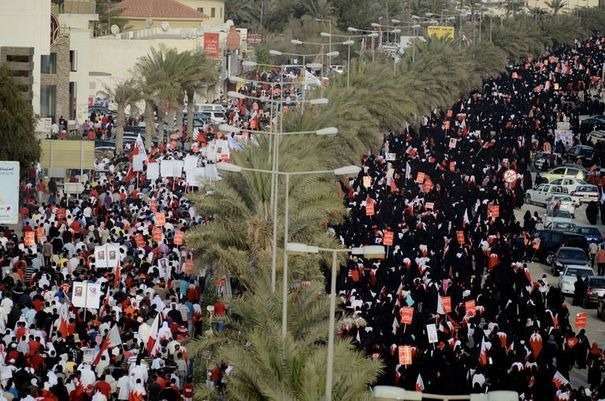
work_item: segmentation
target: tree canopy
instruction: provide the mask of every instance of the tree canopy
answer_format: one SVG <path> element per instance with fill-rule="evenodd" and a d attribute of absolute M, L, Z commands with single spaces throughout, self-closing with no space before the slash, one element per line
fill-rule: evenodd
<path fill-rule="evenodd" d="M 39 141 L 35 138 L 34 129 L 34 121 L 31 103 L 22 97 L 19 85 L 12 77 L 8 68 L 5 66 L 0 65 L 0 160 L 10 160 L 19 161 L 22 169 L 30 166 L 37 162 L 40 156 L 40 148 Z"/>

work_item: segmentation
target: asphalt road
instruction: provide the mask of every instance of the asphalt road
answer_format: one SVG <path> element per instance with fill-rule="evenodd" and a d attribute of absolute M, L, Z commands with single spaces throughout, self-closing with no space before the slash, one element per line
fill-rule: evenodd
<path fill-rule="evenodd" d="M 588 338 L 591 343 L 596 342 L 601 347 L 605 346 L 605 321 L 599 319 L 596 313 L 596 309 L 586 309 L 571 305 L 572 298 L 567 296 L 566 301 L 569 308 L 572 325 L 575 324 L 573 317 L 579 312 L 586 312 L 588 317 L 586 331 Z M 558 277 L 551 276 L 549 267 L 545 265 L 537 263 L 532 263 L 528 265 L 534 280 L 545 274 L 550 285 L 555 285 L 558 281 Z M 574 387 L 586 385 L 587 369 L 581 370 L 574 368 L 570 373 L 570 379 Z M 516 217 L 522 222 L 523 215 L 528 208 L 532 213 L 537 210 L 539 214 L 545 213 L 545 208 L 532 205 L 525 205 L 520 209 L 515 212 Z M 575 221 L 580 225 L 589 225 L 585 212 L 585 206 L 576 209 L 575 216 Z M 597 226 L 603 234 L 605 231 L 605 225 L 598 224 Z M 601 221 L 599 216 L 598 223 Z"/>

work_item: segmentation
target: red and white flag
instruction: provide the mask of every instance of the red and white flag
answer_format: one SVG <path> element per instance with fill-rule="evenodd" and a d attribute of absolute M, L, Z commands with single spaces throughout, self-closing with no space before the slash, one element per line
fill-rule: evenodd
<path fill-rule="evenodd" d="M 59 320 L 58 331 L 61 335 L 61 336 L 65 338 L 72 334 L 73 334 L 73 329 L 69 322 L 69 308 L 66 303 L 61 305 L 59 309 Z"/>
<path fill-rule="evenodd" d="M 557 370 L 552 379 L 552 381 L 553 385 L 558 389 L 563 386 L 568 384 L 570 382 L 558 371 Z"/>
<path fill-rule="evenodd" d="M 158 313 L 155 318 L 152 324 L 149 332 L 149 336 L 146 342 L 146 350 L 150 355 L 154 355 L 159 347 L 158 336 L 160 325 L 160 313 Z"/>
<path fill-rule="evenodd" d="M 425 386 L 424 385 L 423 380 L 420 374 L 419 373 L 416 382 L 415 388 L 417 392 L 422 392 L 425 390 Z"/>
<path fill-rule="evenodd" d="M 479 358 L 479 363 L 484 366 L 488 364 L 488 352 L 491 348 L 491 344 L 490 342 L 486 342 L 485 339 L 482 339 Z"/>
<path fill-rule="evenodd" d="M 143 140 L 140 134 L 137 137 L 132 153 L 132 167 L 133 171 L 138 172 L 143 171 L 144 167 L 144 163 L 147 159 L 147 155 L 144 144 Z"/>
<path fill-rule="evenodd" d="M 121 337 L 118 329 L 117 325 L 114 325 L 109 331 L 107 336 L 108 340 L 108 346 L 111 347 L 115 347 L 121 345 L 122 343 Z"/>

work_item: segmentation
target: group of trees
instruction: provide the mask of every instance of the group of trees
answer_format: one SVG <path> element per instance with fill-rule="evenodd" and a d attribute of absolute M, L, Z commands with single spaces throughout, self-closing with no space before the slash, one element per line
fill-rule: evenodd
<path fill-rule="evenodd" d="M 145 102 L 144 116 L 146 125 L 145 143 L 148 148 L 156 135 L 154 112 L 157 111 L 159 119 L 168 127 L 174 128 L 174 121 L 179 122 L 186 98 L 188 110 L 187 114 L 189 135 L 192 131 L 194 98 L 196 93 L 201 93 L 214 85 L 218 79 L 218 68 L 217 63 L 200 52 L 192 51 L 179 51 L 173 48 L 160 47 L 151 49 L 149 54 L 139 59 L 135 66 L 133 74 L 137 78 L 130 78 L 116 83 L 113 87 L 109 88 L 110 95 L 117 104 L 116 133 L 116 149 L 122 149 L 123 138 L 127 107 L 131 105 L 131 110 L 135 110 L 137 102 Z"/>
<path fill-rule="evenodd" d="M 272 233 L 271 177 L 265 174 L 245 171 L 237 174 L 226 173 L 208 192 L 204 191 L 195 199 L 199 213 L 212 217 L 209 223 L 198 227 L 188 235 L 189 245 L 196 249 L 201 264 L 208 265 L 217 277 L 228 276 L 237 288 L 223 332 L 210 327 L 203 337 L 190 344 L 190 350 L 196 362 L 195 370 L 198 384 L 205 382 L 208 369 L 226 362 L 233 367 L 225 388 L 212 389 L 200 384 L 197 399 L 241 401 L 316 400 L 322 398 L 325 381 L 328 304 L 325 289 L 326 260 L 321 255 L 289 257 L 288 329 L 286 338 L 280 332 L 282 299 L 280 285 L 274 293 L 270 284 Z M 582 10 L 573 15 L 533 17 L 526 15 L 500 21 L 492 27 L 491 40 L 469 42 L 418 41 L 395 68 L 391 59 L 377 57 L 376 63 L 359 58 L 352 69 L 350 87 L 344 77 L 338 78 L 327 88 L 321 89 L 330 102 L 327 106 L 290 110 L 285 116 L 284 131 L 303 131 L 337 125 L 340 132 L 335 138 L 284 136 L 279 143 L 279 171 L 328 169 L 358 161 L 362 153 L 374 150 L 381 144 L 385 130 L 399 130 L 435 110 L 443 110 L 487 79 L 502 73 L 507 65 L 523 57 L 540 54 L 547 48 L 585 37 L 605 27 L 605 12 Z M 345 214 L 339 194 L 339 187 L 333 178 L 307 177 L 291 181 L 289 188 L 289 241 L 337 247 L 339 243 L 328 227 L 339 222 Z M 369 398 L 368 387 L 380 374 L 380 364 L 353 349 L 347 339 L 337 339 L 333 400 L 364 400 Z M 258 137 L 258 141 L 233 154 L 232 162 L 243 167 L 268 170 L 271 166 L 270 139 Z M 282 283 L 284 239 L 280 228 L 278 238 L 278 283 Z M 283 180 L 278 193 L 279 216 L 283 216 Z M 284 227 L 283 217 L 278 217 L 278 227 Z"/>

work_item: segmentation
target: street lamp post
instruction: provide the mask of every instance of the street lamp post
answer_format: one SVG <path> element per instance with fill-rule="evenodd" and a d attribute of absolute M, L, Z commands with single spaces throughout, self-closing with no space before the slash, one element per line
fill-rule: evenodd
<path fill-rule="evenodd" d="M 324 248 L 298 243 L 289 243 L 285 246 L 287 252 L 306 254 L 316 254 L 320 252 L 332 253 L 332 261 L 330 291 L 330 307 L 327 362 L 326 371 L 326 380 L 325 401 L 332 401 L 333 377 L 334 351 L 336 312 L 336 288 L 337 274 L 339 269 L 337 257 L 339 253 L 343 253 L 355 255 L 363 255 L 368 257 L 381 258 L 385 257 L 385 247 L 381 245 L 362 246 L 357 248 L 345 249 Z"/>
<path fill-rule="evenodd" d="M 283 118 L 283 90 L 279 100 L 274 100 L 270 98 L 264 98 L 249 96 L 237 92 L 231 91 L 226 94 L 233 98 L 258 100 L 264 102 L 271 102 L 271 104 L 279 104 L 280 108 L 280 129 L 270 137 L 276 136 L 272 142 L 272 181 L 271 186 L 273 229 L 273 238 L 271 272 L 271 284 L 272 292 L 276 291 L 276 276 L 277 254 L 277 212 L 278 208 L 277 189 L 277 181 L 279 157 L 279 140 L 282 132 L 281 125 Z M 321 98 L 293 101 L 296 103 L 308 103 L 314 105 L 324 105 L 328 103 L 328 99 Z M 318 130 L 314 132 L 318 135 Z"/>
<path fill-rule="evenodd" d="M 326 32 L 321 32 L 319 36 L 326 37 L 330 37 L 349 38 L 346 40 L 340 43 L 347 46 L 347 87 L 351 86 L 350 85 L 350 77 L 351 55 L 351 46 L 355 43 L 353 39 L 356 38 L 377 37 L 378 35 L 377 33 L 373 33 L 357 35 L 342 35 L 334 34 Z"/>

